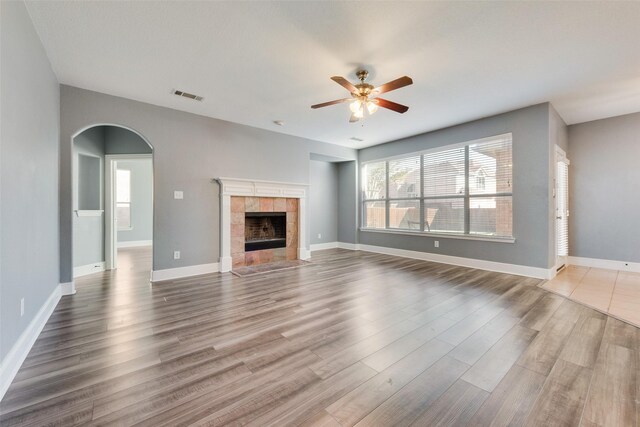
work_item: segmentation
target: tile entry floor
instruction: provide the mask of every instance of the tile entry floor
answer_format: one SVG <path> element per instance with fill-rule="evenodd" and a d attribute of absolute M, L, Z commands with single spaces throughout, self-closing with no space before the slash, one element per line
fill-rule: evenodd
<path fill-rule="evenodd" d="M 640 273 L 593 268 L 569 265 L 553 279 L 542 284 L 541 287 L 552 292 L 556 293 L 632 324 L 640 327 Z"/>

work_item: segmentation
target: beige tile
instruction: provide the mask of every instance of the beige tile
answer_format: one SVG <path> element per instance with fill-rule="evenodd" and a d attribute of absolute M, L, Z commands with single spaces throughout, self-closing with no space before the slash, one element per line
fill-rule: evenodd
<path fill-rule="evenodd" d="M 565 296 L 569 296 L 577 287 L 579 283 L 569 283 L 561 281 L 557 281 L 556 279 L 549 281 L 542 285 L 542 289 L 543 288 L 553 291 Z"/>
<path fill-rule="evenodd" d="M 231 224 L 231 236 L 234 237 L 240 237 L 244 238 L 245 234 L 245 229 L 244 224 Z"/>
<path fill-rule="evenodd" d="M 231 211 L 233 212 L 237 212 L 244 213 L 245 211 L 245 198 L 243 197 L 232 196 L 231 199 Z"/>
<path fill-rule="evenodd" d="M 260 211 L 263 212 L 273 212 L 274 210 L 274 199 L 272 198 L 261 197 L 259 200 L 260 200 Z"/>
<path fill-rule="evenodd" d="M 285 198 L 275 198 L 274 201 L 274 208 L 273 208 L 275 212 L 286 212 L 287 210 L 287 203 Z"/>
<path fill-rule="evenodd" d="M 244 253 L 245 241 L 244 236 L 232 236 L 231 239 L 231 253 L 234 254 Z"/>
<path fill-rule="evenodd" d="M 240 224 L 244 226 L 245 220 L 245 215 L 244 211 L 240 212 L 232 212 L 231 215 L 231 224 Z M 243 204 L 243 208 L 244 210 L 244 206 Z"/>
<path fill-rule="evenodd" d="M 583 289 L 581 284 L 570 296 L 571 299 L 605 312 L 608 310 L 612 295 L 613 289 L 597 289 L 595 290 Z"/>
<path fill-rule="evenodd" d="M 245 211 L 248 212 L 259 212 L 260 210 L 260 205 L 259 198 L 255 197 L 246 197 L 245 200 Z"/>
<path fill-rule="evenodd" d="M 618 272 L 614 270 L 610 270 L 600 269 L 591 268 L 586 274 L 582 280 L 580 284 L 605 285 L 610 285 L 615 283 L 618 273 Z"/>
<path fill-rule="evenodd" d="M 623 309 L 636 310 L 640 311 L 640 297 L 630 297 L 622 295 L 613 295 L 611 302 L 610 307 L 615 307 Z"/>
<path fill-rule="evenodd" d="M 245 257 L 244 253 L 240 253 L 238 254 L 232 254 L 232 268 L 240 267 L 245 266 Z"/>
<path fill-rule="evenodd" d="M 287 208 L 287 212 L 297 212 L 298 210 L 298 199 L 296 199 L 288 198 L 287 200 L 286 198 Z"/>

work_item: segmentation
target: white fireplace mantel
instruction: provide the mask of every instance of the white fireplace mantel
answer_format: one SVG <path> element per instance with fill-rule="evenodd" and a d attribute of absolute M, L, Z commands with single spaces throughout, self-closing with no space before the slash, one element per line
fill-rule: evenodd
<path fill-rule="evenodd" d="M 220 186 L 220 272 L 230 272 L 232 268 L 231 245 L 231 196 L 258 197 L 291 198 L 299 198 L 298 217 L 298 258 L 303 260 L 311 258 L 306 242 L 306 201 L 308 184 L 301 184 L 281 182 L 252 180 L 229 178 L 214 178 Z"/>

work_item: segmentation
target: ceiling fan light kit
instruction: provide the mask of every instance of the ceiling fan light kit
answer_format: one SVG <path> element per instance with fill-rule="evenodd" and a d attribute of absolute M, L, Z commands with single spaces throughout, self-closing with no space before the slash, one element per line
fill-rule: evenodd
<path fill-rule="evenodd" d="M 368 76 L 368 71 L 364 70 L 359 70 L 356 74 L 360 82 L 356 84 L 351 83 L 343 77 L 335 76 L 330 78 L 351 92 L 351 98 L 346 98 L 313 105 L 310 108 L 315 109 L 346 102 L 349 102 L 349 108 L 352 113 L 349 122 L 356 122 L 365 117 L 365 111 L 370 115 L 374 114 L 380 106 L 402 114 L 410 108 L 378 97 L 378 95 L 410 85 L 414 82 L 409 76 L 404 76 L 380 86 L 376 87 L 364 81 Z"/>

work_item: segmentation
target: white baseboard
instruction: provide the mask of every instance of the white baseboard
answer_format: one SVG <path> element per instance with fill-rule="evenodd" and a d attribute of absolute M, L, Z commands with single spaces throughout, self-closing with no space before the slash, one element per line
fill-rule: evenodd
<path fill-rule="evenodd" d="M 60 288 L 62 297 L 63 296 L 76 294 L 75 284 L 73 281 L 72 282 L 60 283 Z"/>
<path fill-rule="evenodd" d="M 141 240 L 139 241 L 118 241 L 117 246 L 119 248 L 139 247 L 146 246 L 151 246 L 152 244 L 152 240 Z"/>
<path fill-rule="evenodd" d="M 65 295 L 70 295 L 75 292 L 75 287 L 73 282 L 58 284 L 43 305 L 5 357 L 0 364 L 0 402 L 3 397 L 39 335 L 51 315 L 56 307 L 61 297 Z"/>
<path fill-rule="evenodd" d="M 305 260 L 310 259 L 311 255 L 311 252 L 305 248 L 298 248 L 298 258 L 301 260 Z"/>
<path fill-rule="evenodd" d="M 348 243 L 342 242 L 338 242 L 338 248 L 352 250 L 360 250 L 358 244 Z"/>
<path fill-rule="evenodd" d="M 74 267 L 73 272 L 73 278 L 80 277 L 86 275 L 104 271 L 105 269 L 105 262 L 98 262 L 90 264 L 76 267 Z"/>
<path fill-rule="evenodd" d="M 313 252 L 313 251 L 329 249 L 338 248 L 338 242 L 326 242 L 328 243 L 311 244 L 310 247 L 310 251 Z"/>
<path fill-rule="evenodd" d="M 614 270 L 634 272 L 640 272 L 640 263 L 609 260 L 580 257 L 568 256 L 568 264 L 573 265 Z"/>
<path fill-rule="evenodd" d="M 170 280 L 199 275 L 215 273 L 220 271 L 219 263 L 212 263 L 208 264 L 205 264 L 159 270 L 155 270 L 151 272 L 151 282 L 156 282 Z"/>
<path fill-rule="evenodd" d="M 555 268 L 548 269 L 504 263 L 482 260 L 438 254 L 400 249 L 377 246 L 360 244 L 339 243 L 340 248 L 384 254 L 440 263 L 460 266 L 516 275 L 550 280 L 555 274 Z"/>

